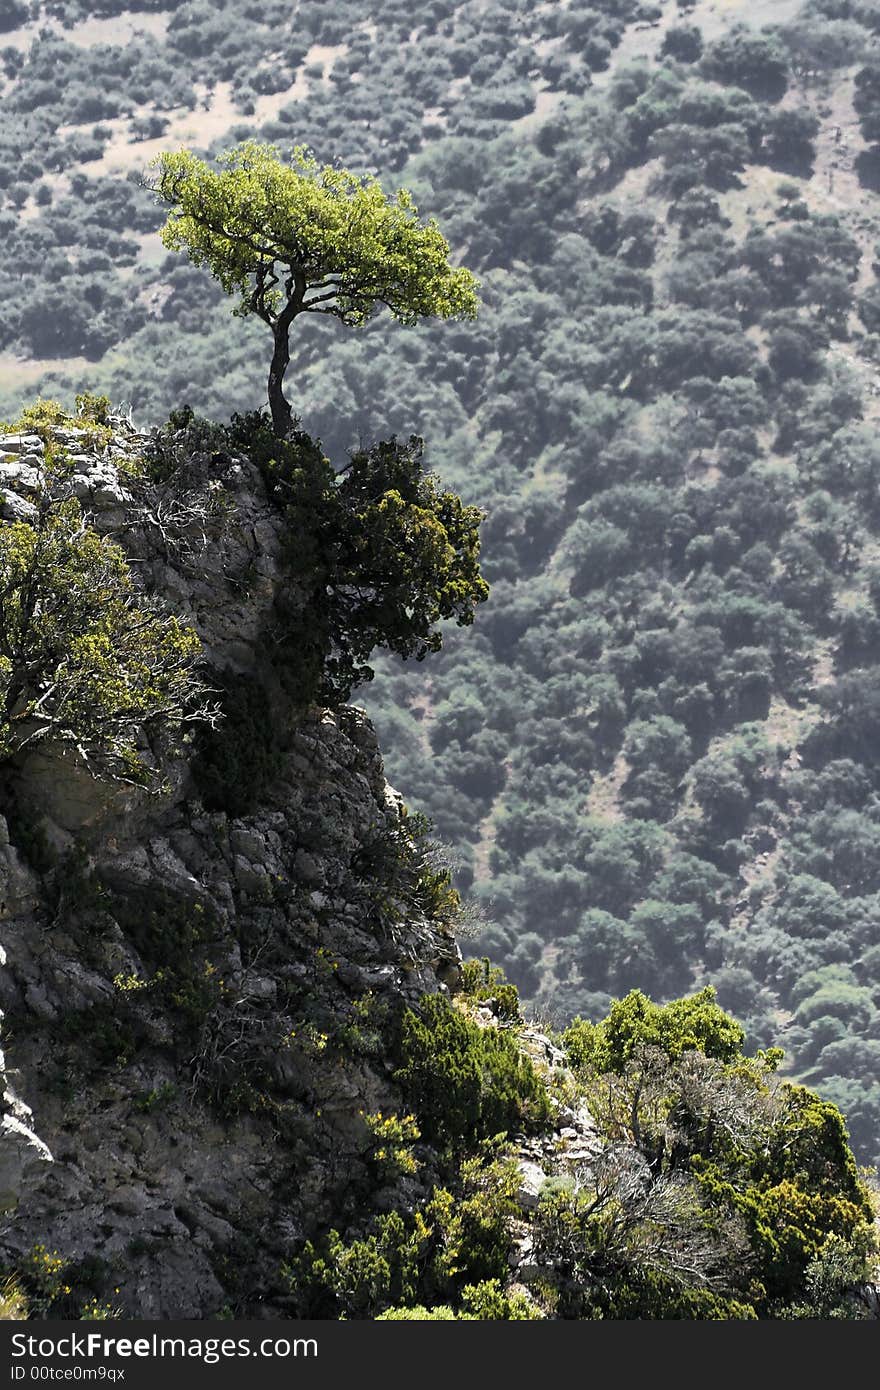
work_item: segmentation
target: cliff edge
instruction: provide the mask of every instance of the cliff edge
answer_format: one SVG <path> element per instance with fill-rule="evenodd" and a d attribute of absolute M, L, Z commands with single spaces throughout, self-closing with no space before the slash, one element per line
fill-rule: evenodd
<path fill-rule="evenodd" d="M 59 1318 L 783 1318 L 877 1316 L 875 1199 L 855 1165 L 841 1112 L 806 1089 L 777 1078 L 778 1051 L 743 1054 L 744 1030 L 718 1007 L 711 989 L 659 1006 L 634 990 L 599 1023 L 577 1021 L 557 1040 L 522 1019 L 515 989 L 485 962 L 463 963 L 455 938 L 462 906 L 427 825 L 386 783 L 375 735 L 363 711 L 319 695 L 349 689 L 379 635 L 407 655 L 434 649 L 436 616 L 472 616 L 466 594 L 479 595 L 475 517 L 421 479 L 418 442 L 378 444 L 342 481 L 305 434 L 279 444 L 251 419 L 254 446 L 185 412 L 147 435 L 87 397 L 76 419 L 43 402 L 0 438 L 0 991 L 4 1053 L 0 1161 L 0 1315 Z M 406 538 L 413 517 L 447 589 L 416 611 Z M 449 571 L 450 545 L 435 543 L 438 516 L 459 528 L 466 578 Z"/>
<path fill-rule="evenodd" d="M 206 807 L 185 759 L 171 762 L 160 794 L 94 777 L 70 752 L 38 743 L 5 772 L 7 819 L 0 819 L 0 991 L 6 1047 L 5 1108 L 0 1149 L 4 1261 L 16 1266 L 37 1247 L 60 1252 L 69 1267 L 91 1270 L 90 1290 L 140 1317 L 207 1317 L 231 1303 L 259 1310 L 295 1237 L 329 1219 L 364 1172 L 371 1141 L 362 1114 L 399 1109 L 399 1094 L 374 1020 L 459 980 L 459 953 L 450 932 L 419 909 L 417 851 L 400 797 L 386 784 L 375 736 L 364 714 L 354 708 L 291 710 L 280 691 L 263 641 L 282 588 L 281 525 L 259 470 L 244 457 L 196 452 L 170 486 L 147 479 L 140 458 L 149 438 L 116 418 L 110 431 L 56 425 L 51 442 L 24 432 L 0 437 L 0 488 L 7 522 L 30 523 L 43 496 L 78 498 L 92 528 L 123 546 L 143 592 L 158 592 L 197 632 L 212 673 L 260 688 L 263 729 L 236 728 L 238 767 L 262 759 L 259 805 L 246 815 Z M 273 766 L 264 766 L 268 731 Z"/>

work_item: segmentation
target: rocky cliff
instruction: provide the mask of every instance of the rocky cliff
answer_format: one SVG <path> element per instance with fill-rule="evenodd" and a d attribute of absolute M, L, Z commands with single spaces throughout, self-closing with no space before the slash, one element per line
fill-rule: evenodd
<path fill-rule="evenodd" d="M 742 1055 L 743 1030 L 715 1004 L 712 990 L 659 1007 L 635 990 L 601 1024 L 573 1024 L 562 1048 L 520 1017 L 515 990 L 487 965 L 463 964 L 454 934 L 461 906 L 424 824 L 386 783 L 375 735 L 360 709 L 309 702 L 297 666 L 313 661 L 301 554 L 312 546 L 267 468 L 215 427 L 188 419 L 146 436 L 94 406 L 79 422 L 45 405 L 0 440 L 0 994 L 4 1054 L 0 1162 L 0 1316 L 107 1317 L 755 1318 L 877 1316 L 873 1198 L 857 1171 L 838 1110 L 774 1076 L 776 1054 Z M 191 723 L 184 703 L 173 740 L 145 716 L 136 757 L 123 741 L 110 775 L 99 764 L 101 718 L 119 722 L 154 701 L 193 629 L 201 646 L 200 703 Z M 116 606 L 104 632 L 101 602 L 64 591 L 92 571 Z M 167 638 L 162 679 L 142 660 L 144 628 Z M 90 612 L 91 627 L 72 633 L 60 618 Z M 130 645 L 115 665 L 106 632 Z"/>
<path fill-rule="evenodd" d="M 0 481 L 6 520 L 29 520 L 45 487 L 79 498 L 95 528 L 122 543 L 145 590 L 156 590 L 198 631 L 212 671 L 264 680 L 264 717 L 274 724 L 274 762 L 254 811 L 238 816 L 205 808 L 184 759 L 172 766 L 163 795 L 109 785 L 56 751 L 33 753 L 6 775 L 5 796 L 15 813 L 0 821 L 0 910 L 3 956 L 0 984 L 6 1051 L 0 1178 L 4 1216 L 0 1244 L 7 1267 L 42 1245 L 90 1276 L 92 1292 L 143 1316 L 205 1317 L 231 1305 L 257 1311 L 277 1290 L 277 1270 L 296 1236 L 330 1218 L 364 1172 L 370 1139 L 362 1114 L 397 1109 L 400 1101 L 376 1021 L 427 991 L 443 991 L 459 977 L 459 951 L 447 930 L 421 913 L 399 859 L 410 845 L 401 799 L 386 784 L 373 730 L 358 709 L 289 711 L 273 684 L 263 638 L 281 583 L 279 525 L 258 470 L 243 457 L 196 455 L 172 488 L 144 480 L 138 460 L 147 438 L 115 419 L 111 439 L 74 427 L 54 429 L 52 463 L 38 434 L 0 437 Z"/>

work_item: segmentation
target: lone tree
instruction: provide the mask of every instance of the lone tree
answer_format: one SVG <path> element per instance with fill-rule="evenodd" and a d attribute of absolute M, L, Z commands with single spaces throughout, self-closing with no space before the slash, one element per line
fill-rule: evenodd
<path fill-rule="evenodd" d="M 449 246 L 433 219 L 420 220 L 410 193 L 403 189 L 393 197 L 384 193 L 376 179 L 320 165 L 301 147 L 295 148 L 290 163 L 285 163 L 274 146 L 249 141 L 219 157 L 216 169 L 186 150 L 160 154 L 154 192 L 172 207 L 160 236 L 169 250 L 186 249 L 195 265 L 206 265 L 228 294 L 239 296 L 235 314 L 259 316 L 271 329 L 275 343 L 267 385 L 274 432 L 282 439 L 293 430 L 293 413 L 282 388 L 289 363 L 289 330 L 295 318 L 304 313 L 331 315 L 351 327 L 362 326 L 384 306 L 405 326 L 426 317 L 473 318 L 476 312 L 476 281 L 468 270 L 449 265 Z"/>

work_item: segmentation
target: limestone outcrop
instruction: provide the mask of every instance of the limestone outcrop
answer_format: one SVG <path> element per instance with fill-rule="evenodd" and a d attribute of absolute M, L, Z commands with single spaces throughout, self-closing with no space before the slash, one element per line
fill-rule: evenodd
<path fill-rule="evenodd" d="M 6 1050 L 0 1146 L 0 1262 L 10 1267 L 40 1243 L 76 1265 L 89 1264 L 116 1306 L 146 1317 L 206 1317 L 241 1299 L 257 1315 L 294 1236 L 330 1217 L 340 1194 L 363 1168 L 369 1140 L 362 1113 L 394 1109 L 399 1099 L 376 1025 L 391 1006 L 457 981 L 460 957 L 454 939 L 421 914 L 399 873 L 399 850 L 408 844 L 404 804 L 386 784 L 374 731 L 358 709 L 290 711 L 275 684 L 264 646 L 282 581 L 279 522 L 257 469 L 246 459 L 207 455 L 190 459 L 171 487 L 145 479 L 137 463 L 148 438 L 115 419 L 110 444 L 94 445 L 94 431 L 56 430 L 51 462 L 38 435 L 0 437 L 0 493 L 7 522 L 32 519 L 41 495 L 78 497 L 93 527 L 122 544 L 141 583 L 198 630 L 211 671 L 260 678 L 266 691 L 266 717 L 277 724 L 277 756 L 258 806 L 241 817 L 205 807 L 185 759 L 170 768 L 163 795 L 106 784 L 51 748 L 35 752 L 3 775 L 9 822 L 0 819 L 0 1001 Z"/>

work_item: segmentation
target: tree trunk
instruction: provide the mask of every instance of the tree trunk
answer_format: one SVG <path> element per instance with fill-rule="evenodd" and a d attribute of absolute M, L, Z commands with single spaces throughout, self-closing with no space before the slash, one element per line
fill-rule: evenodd
<path fill-rule="evenodd" d="M 283 383 L 289 362 L 289 321 L 281 320 L 274 329 L 275 346 L 268 379 L 268 397 L 274 432 L 277 438 L 286 438 L 293 430 L 293 416 L 291 408 L 283 393 Z"/>

